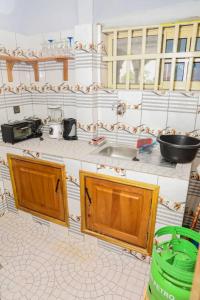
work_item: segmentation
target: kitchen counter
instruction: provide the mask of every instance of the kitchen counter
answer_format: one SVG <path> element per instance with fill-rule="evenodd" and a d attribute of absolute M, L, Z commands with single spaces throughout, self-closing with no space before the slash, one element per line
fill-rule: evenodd
<path fill-rule="evenodd" d="M 152 152 L 153 153 L 139 154 L 140 161 L 133 161 L 107 157 L 99 155 L 94 153 L 98 146 L 89 145 L 88 142 L 82 141 L 71 141 L 51 139 L 47 136 L 44 135 L 44 140 L 41 142 L 38 138 L 26 140 L 15 144 L 14 145 L 1 142 L 0 146 L 4 146 L 10 148 L 26 150 L 45 154 L 61 156 L 65 158 L 88 162 L 106 166 L 108 166 L 128 170 L 145 173 L 153 174 L 172 178 L 176 178 L 180 179 L 189 180 L 190 177 L 191 163 L 185 164 L 178 164 L 174 165 L 163 161 L 160 154 L 159 146 L 155 146 Z"/>

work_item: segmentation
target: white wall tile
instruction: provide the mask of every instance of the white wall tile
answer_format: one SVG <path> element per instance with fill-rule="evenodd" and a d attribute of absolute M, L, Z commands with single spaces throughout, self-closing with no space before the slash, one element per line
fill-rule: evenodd
<path fill-rule="evenodd" d="M 160 130 L 166 128 L 167 121 L 167 117 L 168 113 L 167 112 L 159 111 L 151 111 L 143 110 L 142 113 L 142 117 L 141 124 L 143 124 L 148 127 L 157 131 L 159 128 Z"/>
<path fill-rule="evenodd" d="M 87 124 L 93 123 L 93 117 L 92 110 L 89 108 L 83 108 L 78 107 L 77 110 L 77 118 L 80 123 Z"/>
<path fill-rule="evenodd" d="M 168 115 L 167 126 L 171 128 L 174 128 L 179 131 L 184 133 L 185 132 L 189 132 L 194 130 L 195 124 L 195 115 L 193 114 L 181 113 L 173 112 L 169 112 Z"/>
<path fill-rule="evenodd" d="M 188 181 L 171 178 L 158 176 L 158 184 L 160 187 L 160 195 L 170 201 L 175 202 L 185 202 L 186 200 L 188 188 Z"/>
<path fill-rule="evenodd" d="M 57 85 L 58 84 L 60 84 L 63 80 L 63 70 L 46 70 L 46 79 L 45 77 L 46 82 Z"/>
<path fill-rule="evenodd" d="M 87 85 L 85 86 L 92 84 L 93 82 L 93 72 L 92 68 L 76 68 L 75 74 L 76 78 L 76 83 L 78 83 L 82 85 Z"/>
<path fill-rule="evenodd" d="M 92 172 L 96 173 L 97 169 L 97 168 L 96 164 L 89 163 L 85 162 L 82 162 L 81 170 L 86 171 Z"/>
<path fill-rule="evenodd" d="M 74 177 L 79 180 L 79 171 L 81 168 L 81 162 L 77 160 L 69 159 L 64 159 L 65 167 L 66 165 L 66 170 L 67 174 Z"/>
<path fill-rule="evenodd" d="M 103 84 L 101 85 L 104 87 L 108 86 L 107 85 L 108 79 L 108 75 L 107 64 L 105 68 L 103 66 L 101 69 L 100 74 L 100 78 L 97 79 L 97 83 Z"/>
<path fill-rule="evenodd" d="M 119 100 L 127 102 L 129 104 L 138 104 L 142 102 L 142 92 L 140 91 L 135 91 L 119 90 L 118 93 L 118 98 Z"/>
<path fill-rule="evenodd" d="M 123 116 L 118 116 L 118 122 L 120 122 L 124 124 L 127 124 L 131 126 L 136 127 L 140 125 L 141 124 L 143 124 L 143 121 L 141 119 L 141 110 L 137 110 L 127 109 L 127 110 Z"/>
<path fill-rule="evenodd" d="M 28 69 L 27 71 L 19 71 L 18 73 L 19 77 L 19 81 L 24 84 L 26 85 L 30 85 L 31 81 L 31 73 Z"/>
<path fill-rule="evenodd" d="M 64 118 L 75 118 L 76 120 L 77 115 L 76 111 L 76 107 L 72 106 L 64 106 Z"/>
<path fill-rule="evenodd" d="M 34 115 L 39 117 L 40 118 L 45 119 L 48 115 L 47 104 L 33 104 L 33 113 Z"/>
<path fill-rule="evenodd" d="M 34 113 L 32 104 L 28 104 L 30 105 L 19 105 L 20 107 L 20 113 L 15 114 L 14 111 L 13 107 L 9 107 L 7 108 L 8 120 L 21 120 L 27 117 L 33 116 L 33 112 Z"/>
<path fill-rule="evenodd" d="M 131 171 L 129 170 L 127 170 L 126 173 L 126 178 L 129 179 L 146 183 L 153 184 L 157 185 L 158 183 L 158 176 L 150 174 L 143 173 Z"/>
<path fill-rule="evenodd" d="M 6 63 L 4 61 L 0 61 L 0 80 L 2 83 L 3 85 L 3 83 L 6 84 L 8 83 L 8 79 L 6 67 Z"/>
<path fill-rule="evenodd" d="M 41 69 L 39 65 L 39 81 L 42 85 L 42 83 L 46 83 L 47 82 L 46 75 L 46 71 L 42 70 Z M 33 76 L 32 79 L 33 77 L 33 82 L 35 82 L 35 79 L 34 74 L 33 72 Z"/>
<path fill-rule="evenodd" d="M 20 83 L 20 78 L 19 71 L 17 69 L 17 65 L 14 65 L 12 75 L 13 73 L 13 81 L 15 85 L 19 85 L 21 82 Z"/>
<path fill-rule="evenodd" d="M 98 108 L 98 121 L 100 121 L 104 123 L 113 124 L 117 123 L 117 115 L 115 111 L 110 108 L 100 108 L 102 107 Z"/>
<path fill-rule="evenodd" d="M 3 124 L 8 122 L 8 113 L 6 108 L 1 108 L 0 111 L 0 124 Z M 0 102 L 1 104 L 1 100 L 0 98 Z"/>
<path fill-rule="evenodd" d="M 80 216 L 81 213 L 80 208 L 80 203 L 77 201 L 72 200 L 74 199 L 68 199 L 68 206 L 69 214 L 71 215 Z"/>

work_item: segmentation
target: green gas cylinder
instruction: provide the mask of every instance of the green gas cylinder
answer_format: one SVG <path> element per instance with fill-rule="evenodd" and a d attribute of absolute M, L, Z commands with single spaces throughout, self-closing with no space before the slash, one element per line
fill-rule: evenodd
<path fill-rule="evenodd" d="M 200 234 L 192 230 L 177 226 L 167 226 L 158 230 L 155 234 L 155 239 L 153 249 L 150 277 L 147 293 L 150 300 L 189 300 L 192 284 L 195 266 L 198 250 L 193 243 L 193 241 L 200 243 Z M 162 237 L 162 241 L 158 242 L 156 239 Z"/>

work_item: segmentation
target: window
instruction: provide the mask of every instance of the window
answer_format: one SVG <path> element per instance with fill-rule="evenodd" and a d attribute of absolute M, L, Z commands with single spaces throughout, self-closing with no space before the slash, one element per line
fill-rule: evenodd
<path fill-rule="evenodd" d="M 140 78 L 141 67 L 141 63 L 140 60 L 134 60 L 130 62 L 130 83 L 133 84 L 139 84 Z"/>
<path fill-rule="evenodd" d="M 157 46 L 158 36 L 150 35 L 152 36 L 147 36 L 146 39 L 146 53 L 157 53 Z"/>
<path fill-rule="evenodd" d="M 200 51 L 200 37 L 197 37 L 196 40 L 196 45 L 195 49 L 196 51 Z"/>
<path fill-rule="evenodd" d="M 178 52 L 186 52 L 187 42 L 187 38 L 179 38 L 178 43 Z"/>
<path fill-rule="evenodd" d="M 127 38 L 118 38 L 117 41 L 117 54 L 118 56 L 123 55 L 127 55 Z"/>
<path fill-rule="evenodd" d="M 173 52 L 173 48 L 174 40 L 172 39 L 168 39 L 167 38 L 166 43 L 165 53 L 169 53 Z"/>
<path fill-rule="evenodd" d="M 136 37 L 132 37 L 131 42 L 131 54 L 141 54 L 142 50 L 142 37 L 140 36 Z"/>
<path fill-rule="evenodd" d="M 193 65 L 192 80 L 193 81 L 200 81 L 200 62 L 195 62 Z"/>
<path fill-rule="evenodd" d="M 156 61 L 154 60 L 145 60 L 144 71 L 144 83 L 147 84 L 154 84 L 155 79 L 155 75 Z"/>
<path fill-rule="evenodd" d="M 163 80 L 164 81 L 170 81 L 171 75 L 171 63 L 168 62 L 164 64 Z"/>
<path fill-rule="evenodd" d="M 199 21 L 194 21 L 181 24 L 169 24 L 142 26 L 122 28 L 105 28 L 103 31 L 104 35 L 102 40 L 105 40 L 105 44 L 107 52 L 103 60 L 108 66 L 108 83 L 107 87 L 113 89 L 120 89 L 124 88 L 133 89 L 153 89 L 157 90 L 162 89 L 171 89 L 176 90 L 187 89 L 200 91 L 200 37 L 199 30 L 200 28 Z M 193 51 L 189 48 L 192 43 Z M 194 66 L 190 65 L 193 60 Z"/>
<path fill-rule="evenodd" d="M 117 76 L 116 80 L 117 84 L 125 84 L 126 82 L 127 66 L 127 61 L 121 60 L 123 61 L 117 61 Z"/>
<path fill-rule="evenodd" d="M 184 75 L 184 71 L 185 63 L 183 62 L 178 62 L 177 64 L 176 62 L 175 75 L 175 81 L 183 81 Z"/>

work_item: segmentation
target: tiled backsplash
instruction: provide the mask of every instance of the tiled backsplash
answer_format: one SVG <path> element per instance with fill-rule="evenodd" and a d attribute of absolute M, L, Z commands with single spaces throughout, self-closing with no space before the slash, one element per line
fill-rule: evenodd
<path fill-rule="evenodd" d="M 31 93 L 24 91 L 17 94 L 10 92 L 1 93 L 0 98 L 0 107 L 1 123 L 15 119 L 18 119 L 32 115 L 37 115 L 45 119 L 48 115 L 48 107 L 57 106 L 61 106 L 65 117 L 77 117 L 81 134 L 85 139 L 93 134 L 104 134 L 112 140 L 118 140 L 118 142 L 124 142 L 133 143 L 139 135 L 157 135 L 160 131 L 165 130 L 172 133 L 176 132 L 185 133 L 193 132 L 195 129 L 194 135 L 199 134 L 199 115 L 198 111 L 199 101 L 199 96 L 194 96 L 190 97 L 177 94 L 168 94 L 164 96 L 155 95 L 154 92 L 141 92 L 129 91 L 131 92 L 116 91 L 109 93 L 99 90 L 100 91 L 88 93 L 64 91 L 58 92 L 50 91 L 40 92 L 32 91 Z M 123 116 L 117 115 L 116 108 L 119 101 L 125 103 L 128 107 Z M 17 105 L 21 106 L 21 113 L 14 116 L 13 107 Z M 160 106 L 160 98 L 165 98 L 166 106 Z M 147 104 L 147 98 L 151 97 L 151 102 Z M 157 102 L 158 106 L 154 106 Z M 186 111 L 185 107 L 188 107 Z"/>

